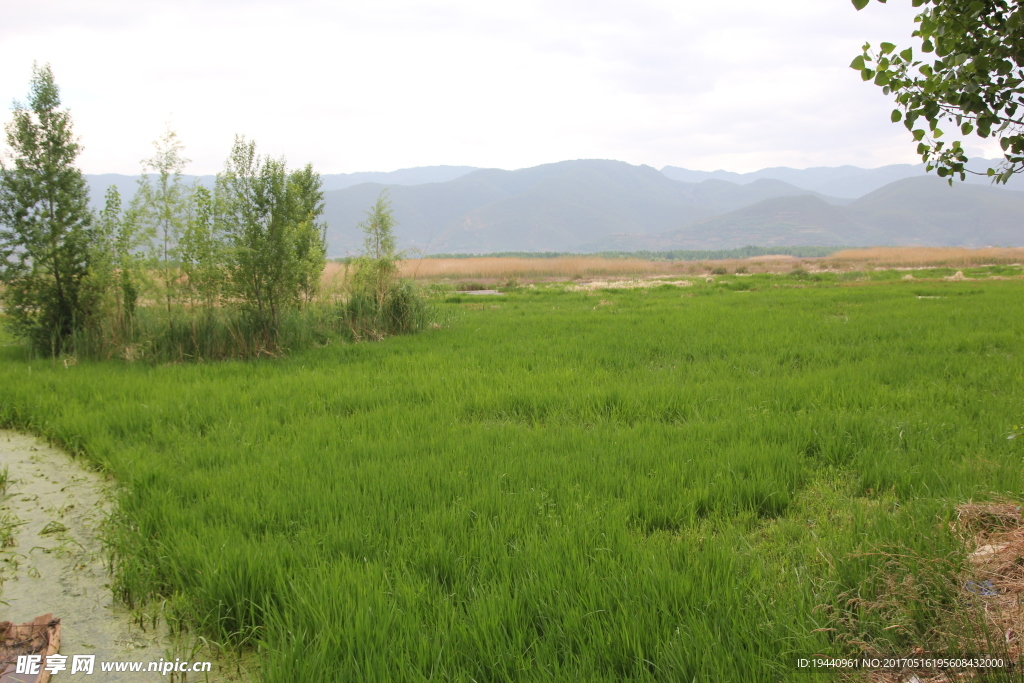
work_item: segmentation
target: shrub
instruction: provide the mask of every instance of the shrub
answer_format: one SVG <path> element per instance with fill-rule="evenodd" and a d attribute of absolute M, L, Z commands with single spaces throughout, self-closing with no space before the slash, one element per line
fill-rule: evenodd
<path fill-rule="evenodd" d="M 385 190 L 380 195 L 360 227 L 365 231 L 364 253 L 352 261 L 347 284 L 347 296 L 341 305 L 341 316 L 355 340 L 380 339 L 389 335 L 415 332 L 424 329 L 429 321 L 428 310 L 422 294 L 410 280 L 399 278 L 398 262 L 404 255 L 397 250 L 393 230 L 396 225 Z"/>

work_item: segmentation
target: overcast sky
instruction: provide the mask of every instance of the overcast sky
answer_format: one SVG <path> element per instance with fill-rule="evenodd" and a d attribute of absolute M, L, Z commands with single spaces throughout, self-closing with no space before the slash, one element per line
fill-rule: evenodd
<path fill-rule="evenodd" d="M 323 174 L 445 164 L 514 169 L 567 159 L 600 158 L 704 170 L 752 171 L 766 166 L 879 165 L 917 161 L 908 132 L 888 121 L 892 103 L 847 66 L 865 40 L 910 44 L 914 12 L 908 0 L 895 0 L 857 12 L 848 0 L 737 0 L 720 3 L 691 0 L 572 0 L 497 2 L 474 0 L 377 0 L 373 2 L 210 0 L 4 0 L 0 32 L 0 120 L 10 120 L 10 102 L 26 98 L 33 60 L 50 63 L 85 149 L 79 161 L 85 173 L 135 173 L 168 123 L 182 137 L 193 174 L 218 172 L 236 133 L 255 139 L 263 152 L 286 157 L 293 166 L 310 162 Z M 976 137 L 967 150 L 993 155 Z"/>

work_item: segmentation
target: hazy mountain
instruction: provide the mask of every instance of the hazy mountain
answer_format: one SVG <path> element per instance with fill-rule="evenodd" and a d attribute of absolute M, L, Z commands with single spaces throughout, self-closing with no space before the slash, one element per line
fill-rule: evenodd
<path fill-rule="evenodd" d="M 930 176 L 903 180 L 886 186 L 851 203 L 848 207 L 851 219 L 879 230 L 890 239 L 879 244 L 937 244 L 952 246 L 1024 245 L 1024 192 L 973 184 L 955 184 L 951 187 L 941 178 Z"/>
<path fill-rule="evenodd" d="M 555 163 L 516 171 L 478 170 L 447 183 L 413 186 L 361 185 L 325 194 L 330 250 L 333 255 L 358 252 L 363 238 L 357 224 L 381 190 L 388 189 L 398 224 L 396 232 L 402 244 L 428 253 L 447 252 L 473 253 L 510 250 L 575 250 L 582 244 L 617 233 L 661 232 L 675 229 L 726 212 L 756 203 L 767 197 L 799 195 L 809 193 L 778 181 L 767 180 L 744 185 L 718 181 L 696 184 L 675 182 L 651 167 L 604 160 L 581 160 Z"/>
<path fill-rule="evenodd" d="M 478 169 L 468 166 L 431 166 L 395 170 L 391 172 L 360 172 L 345 174 L 326 174 L 321 176 L 324 191 L 337 190 L 364 183 L 374 182 L 395 185 L 412 185 L 445 182 L 459 177 Z M 90 200 L 95 209 L 102 207 L 106 190 L 111 184 L 116 186 L 124 202 L 128 201 L 136 191 L 139 175 L 101 174 L 85 176 L 90 188 Z M 215 175 L 196 176 L 192 175 L 183 175 L 183 180 L 187 185 L 197 181 L 202 185 L 212 187 Z"/>
<path fill-rule="evenodd" d="M 844 206 L 831 205 L 815 196 L 777 197 L 675 230 L 657 234 L 620 234 L 581 245 L 580 251 L 664 249 L 730 249 L 747 245 L 772 246 L 822 245 L 827 246 L 907 245 L 954 246 L 1024 245 L 1024 192 L 967 184 L 950 186 L 940 178 L 929 176 L 904 179 L 888 185 Z"/>
<path fill-rule="evenodd" d="M 450 181 L 476 170 L 476 167 L 466 166 L 441 166 L 418 167 L 387 172 L 358 172 L 346 174 L 334 174 L 322 175 L 324 191 L 342 189 L 363 183 L 378 183 L 394 185 L 414 185 L 430 183 L 438 183 Z"/>
<path fill-rule="evenodd" d="M 929 175 L 923 165 L 899 164 L 870 169 L 849 166 L 796 169 L 785 167 L 766 168 L 750 173 L 742 174 L 723 171 L 694 171 L 668 165 L 661 170 L 668 177 L 685 182 L 700 182 L 713 179 L 745 184 L 764 179 L 780 180 L 800 188 L 817 192 L 827 196 L 853 199 L 858 198 L 898 180 Z M 989 167 L 998 165 L 1000 160 L 973 159 L 968 165 L 969 169 L 982 172 Z M 986 177 L 967 175 L 968 184 L 991 185 L 990 180 Z M 1024 190 L 1024 179 L 1014 177 L 1006 187 Z"/>
<path fill-rule="evenodd" d="M 657 249 L 726 249 L 752 244 L 762 246 L 907 244 L 958 245 L 1024 244 L 1024 193 L 980 184 L 949 184 L 933 175 L 919 175 L 911 165 L 864 169 L 851 166 L 799 170 L 784 168 L 764 169 L 754 174 L 705 173 L 668 168 L 665 174 L 650 167 L 605 160 L 576 160 L 511 171 L 462 167 L 433 167 L 376 173 L 324 176 L 325 187 L 344 185 L 365 177 L 386 178 L 388 183 L 364 182 L 324 192 L 330 257 L 360 252 L 363 236 L 358 225 L 383 189 L 388 191 L 398 224 L 396 232 L 401 248 L 430 252 L 478 253 L 497 251 L 582 251 Z M 97 207 L 108 184 L 117 185 L 126 201 L 134 193 L 138 176 L 110 175 L 87 176 Z M 873 189 L 856 200 L 833 197 L 812 188 L 833 188 L 846 193 L 857 187 Z M 186 176 L 184 181 L 212 185 L 213 176 Z M 447 181 L 407 184 L 422 179 L 451 177 Z M 671 179 L 666 173 L 699 181 L 687 182 Z"/>
<path fill-rule="evenodd" d="M 109 186 L 113 185 L 117 188 L 122 200 L 122 205 L 126 205 L 134 195 L 137 189 L 141 175 L 103 174 L 87 175 L 85 177 L 89 187 L 90 195 L 90 204 L 95 209 L 100 209 L 104 206 L 106 193 Z M 183 175 L 182 180 L 187 186 L 196 182 L 209 188 L 213 187 L 215 176 L 211 175 L 200 176 L 192 175 Z"/>

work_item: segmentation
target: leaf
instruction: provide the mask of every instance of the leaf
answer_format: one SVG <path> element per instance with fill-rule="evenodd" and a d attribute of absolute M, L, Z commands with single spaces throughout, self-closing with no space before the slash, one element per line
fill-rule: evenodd
<path fill-rule="evenodd" d="M 904 60 L 910 62 L 912 59 L 913 53 L 912 48 L 908 48 L 899 54 Z"/>
<path fill-rule="evenodd" d="M 892 111 L 891 118 L 891 122 L 895 123 L 902 120 L 902 111 L 896 109 Z"/>
<path fill-rule="evenodd" d="M 968 122 L 961 125 L 961 131 L 963 135 L 969 135 L 974 129 L 973 125 Z"/>
<path fill-rule="evenodd" d="M 894 51 L 896 47 L 895 44 L 887 42 L 881 42 L 880 47 L 882 54 L 888 54 Z"/>
<path fill-rule="evenodd" d="M 874 72 L 870 69 L 863 69 L 861 72 L 862 80 L 867 81 L 871 80 L 874 76 Z"/>
<path fill-rule="evenodd" d="M 923 139 L 925 135 L 925 131 L 922 129 L 914 129 L 913 134 L 914 140 L 919 142 Z"/>
<path fill-rule="evenodd" d="M 869 0 L 852 0 L 852 3 L 857 11 L 861 10 L 868 5 Z"/>
<path fill-rule="evenodd" d="M 865 66 L 864 55 L 859 55 L 854 58 L 850 65 L 850 68 L 858 70 L 862 70 L 866 68 Z"/>

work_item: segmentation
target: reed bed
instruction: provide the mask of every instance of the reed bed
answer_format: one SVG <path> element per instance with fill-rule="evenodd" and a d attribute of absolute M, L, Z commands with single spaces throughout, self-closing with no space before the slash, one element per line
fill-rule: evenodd
<path fill-rule="evenodd" d="M 563 280 L 608 277 L 647 277 L 707 274 L 724 270 L 728 273 L 786 273 L 796 267 L 811 269 L 854 270 L 866 268 L 967 267 L 991 264 L 1012 264 L 1024 262 L 1024 248 L 994 248 L 978 249 L 911 247 L 875 247 L 840 251 L 827 257 L 796 257 L 788 255 L 767 255 L 749 258 L 697 261 L 664 261 L 596 256 L 542 258 L 498 257 L 410 259 L 401 262 L 400 271 L 402 277 L 429 282 L 465 280 L 478 280 L 495 283 L 511 280 L 524 281 Z M 343 280 L 346 266 L 340 263 L 328 263 L 323 276 L 325 285 Z"/>
<path fill-rule="evenodd" d="M 500 257 L 496 258 L 428 259 L 405 260 L 402 264 L 402 276 L 428 280 L 458 279 L 471 278 L 489 280 L 551 278 L 561 278 L 568 279 L 595 276 L 629 276 L 684 273 L 696 264 L 682 262 L 652 261 L 637 259 L 615 259 L 591 256 L 536 259 Z"/>
<path fill-rule="evenodd" d="M 699 277 L 692 286 L 574 292 L 559 286 L 524 288 L 488 300 L 446 304 L 445 326 L 372 344 L 334 344 L 276 360 L 162 365 L 32 360 L 18 347 L 0 345 L 0 424 L 41 433 L 108 471 L 124 486 L 110 537 L 117 595 L 135 608 L 159 601 L 183 624 L 212 641 L 256 650 L 265 683 L 340 681 L 834 681 L 834 673 L 799 672 L 795 658 L 813 653 L 852 654 L 867 646 L 898 655 L 953 646 L 937 624 L 952 599 L 928 573 L 932 558 L 963 558 L 963 543 L 952 524 L 962 501 L 1017 497 L 1024 488 L 1024 438 L 1006 438 L 1024 423 L 1024 281 L 1012 280 L 901 280 L 902 273 L 863 272 L 876 286 L 844 286 L 843 273 Z"/>
<path fill-rule="evenodd" d="M 1024 248 L 980 248 L 976 249 L 937 247 L 871 247 L 872 248 L 842 250 L 822 260 L 835 267 L 917 267 L 968 266 L 1020 264 L 1024 261 Z"/>

